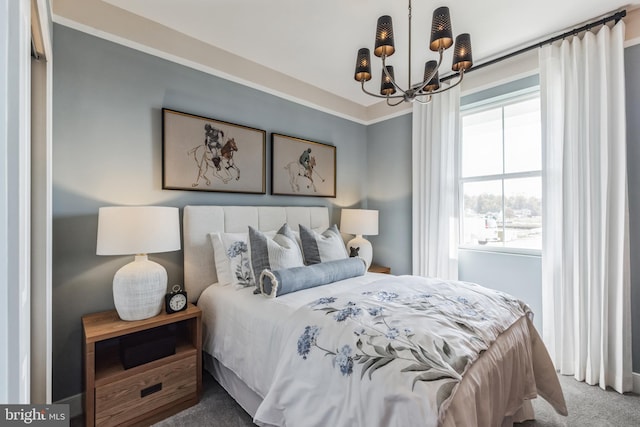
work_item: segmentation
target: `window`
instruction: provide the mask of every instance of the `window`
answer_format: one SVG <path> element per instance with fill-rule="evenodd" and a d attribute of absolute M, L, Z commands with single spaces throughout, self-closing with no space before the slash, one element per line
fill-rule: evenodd
<path fill-rule="evenodd" d="M 541 144 L 540 91 L 536 88 L 517 95 L 503 96 L 496 100 L 468 105 L 462 108 L 461 122 L 460 177 L 461 234 L 460 239 L 461 246 L 491 249 L 501 248 L 505 251 L 518 252 L 541 249 L 542 213 Z"/>

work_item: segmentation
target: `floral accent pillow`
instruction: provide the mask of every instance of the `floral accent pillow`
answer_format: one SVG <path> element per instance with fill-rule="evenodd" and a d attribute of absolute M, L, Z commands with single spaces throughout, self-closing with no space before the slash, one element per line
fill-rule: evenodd
<path fill-rule="evenodd" d="M 247 233 L 209 233 L 214 252 L 214 257 L 218 281 L 222 285 L 227 285 L 231 284 L 241 288 L 255 286 L 255 281 L 251 267 Z"/>

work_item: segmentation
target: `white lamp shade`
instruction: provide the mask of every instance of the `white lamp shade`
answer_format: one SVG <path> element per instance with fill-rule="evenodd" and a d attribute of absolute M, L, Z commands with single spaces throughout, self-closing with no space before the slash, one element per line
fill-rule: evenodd
<path fill-rule="evenodd" d="M 96 255 L 126 255 L 156 253 L 173 251 L 181 249 L 180 242 L 179 209 L 174 207 L 143 206 L 139 207 L 104 207 L 99 209 Z"/>
<path fill-rule="evenodd" d="M 340 231 L 350 234 L 359 235 L 378 235 L 378 210 L 352 209 L 342 209 L 341 216 Z"/>

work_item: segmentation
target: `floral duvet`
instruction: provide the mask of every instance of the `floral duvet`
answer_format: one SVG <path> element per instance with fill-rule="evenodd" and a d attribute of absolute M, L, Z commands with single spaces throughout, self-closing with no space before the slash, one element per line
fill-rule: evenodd
<path fill-rule="evenodd" d="M 446 409 L 465 373 L 498 336 L 518 320 L 530 313 L 527 306 L 509 295 L 464 282 L 450 282 L 413 276 L 388 277 L 363 286 L 345 287 L 342 292 L 335 292 L 319 297 L 297 309 L 287 321 L 280 347 L 271 349 L 279 354 L 276 362 L 262 369 L 273 369 L 273 380 L 255 416 L 255 422 L 261 425 L 300 426 L 437 426 L 440 412 Z"/>

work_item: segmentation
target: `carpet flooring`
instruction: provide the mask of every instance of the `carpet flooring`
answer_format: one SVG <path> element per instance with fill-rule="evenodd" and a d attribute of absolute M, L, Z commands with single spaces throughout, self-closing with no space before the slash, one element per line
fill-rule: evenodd
<path fill-rule="evenodd" d="M 540 398 L 533 401 L 537 420 L 518 424 L 517 427 L 544 427 L 577 426 L 612 427 L 640 427 L 640 396 L 633 394 L 621 395 L 613 391 L 605 390 L 576 381 L 572 377 L 560 376 L 560 380 L 568 406 L 569 416 L 565 417 L 558 415 L 548 403 Z M 203 395 L 200 403 L 155 425 L 157 427 L 190 426 L 236 427 L 254 426 L 251 417 L 247 414 L 243 410 L 210 375 L 205 371 L 203 381 Z"/>

